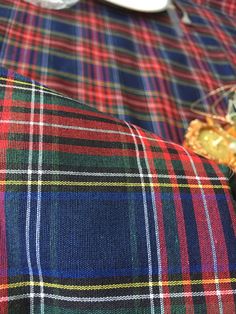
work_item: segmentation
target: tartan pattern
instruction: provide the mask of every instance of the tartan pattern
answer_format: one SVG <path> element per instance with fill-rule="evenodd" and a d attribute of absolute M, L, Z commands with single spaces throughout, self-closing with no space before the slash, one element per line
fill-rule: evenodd
<path fill-rule="evenodd" d="M 178 144 L 168 142 L 131 124 L 108 116 L 77 101 L 70 99 L 11 72 L 1 69 L 0 76 L 1 85 L 0 92 L 1 124 L 0 137 L 1 226 L 0 247 L 1 251 L 0 313 L 75 313 L 79 314 L 138 313 L 234 313 L 236 302 L 236 216 L 229 187 L 229 172 L 214 163 L 190 153 Z"/>
<path fill-rule="evenodd" d="M 222 0 L 224 1 L 216 0 L 196 0 L 196 3 L 201 5 L 208 6 L 209 6 L 209 8 L 216 10 L 224 14 L 229 15 L 233 17 L 235 17 L 236 9 L 236 4 L 235 0 Z"/>
<path fill-rule="evenodd" d="M 234 1 L 187 1 L 178 1 L 188 13 L 192 22 L 191 26 L 180 24 L 181 36 L 167 14 L 141 14 L 118 9 L 108 5 L 101 1 L 89 0 L 82 0 L 73 8 L 62 11 L 52 11 L 33 6 L 21 0 L 0 1 L 0 56 L 1 64 L 69 96 L 77 99 L 106 113 L 135 124 L 164 138 L 182 144 L 184 134 L 190 121 L 197 117 L 190 109 L 190 104 L 212 90 L 224 84 L 235 83 L 236 76 L 235 39 L 236 20 L 234 16 L 223 14 L 228 11 L 233 12 L 235 7 Z M 209 108 L 205 102 L 200 109 L 206 112 Z"/>

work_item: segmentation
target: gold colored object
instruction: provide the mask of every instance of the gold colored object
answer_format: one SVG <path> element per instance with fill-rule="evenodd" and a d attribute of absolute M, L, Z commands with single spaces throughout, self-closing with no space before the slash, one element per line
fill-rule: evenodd
<path fill-rule="evenodd" d="M 226 129 L 227 133 L 232 136 L 236 138 L 236 127 L 235 126 L 231 126 L 227 128 Z"/>
<path fill-rule="evenodd" d="M 213 119 L 207 116 L 205 123 L 199 120 L 193 120 L 190 124 L 187 132 L 185 138 L 184 146 L 190 149 L 196 153 L 202 156 L 228 166 L 234 171 L 236 172 L 236 130 L 235 126 L 224 128 Z"/>
<path fill-rule="evenodd" d="M 205 96 L 199 99 L 192 104 L 190 108 L 192 112 L 206 118 L 205 119 L 205 123 L 197 119 L 191 122 L 185 136 L 184 146 L 189 149 L 202 156 L 228 166 L 236 173 L 236 84 L 229 84 L 220 87 L 210 92 Z M 217 113 L 217 108 L 220 104 L 225 103 L 226 100 L 228 105 L 227 113 L 224 115 Z M 202 106 L 208 102 L 208 108 L 210 108 L 210 112 L 205 112 L 202 110 Z M 214 103 L 209 104 L 210 97 L 214 97 Z M 202 103 L 201 109 L 197 106 Z"/>

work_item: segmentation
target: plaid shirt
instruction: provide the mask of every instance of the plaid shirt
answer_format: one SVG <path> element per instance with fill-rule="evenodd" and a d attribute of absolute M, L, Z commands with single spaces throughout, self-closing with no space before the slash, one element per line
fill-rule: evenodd
<path fill-rule="evenodd" d="M 191 18 L 192 26 L 180 25 L 182 33 L 176 31 L 166 14 L 154 15 L 135 14 L 128 11 L 118 10 L 101 2 L 89 0 L 79 2 L 74 8 L 62 11 L 51 11 L 32 6 L 21 0 L 0 2 L 0 63 L 67 95 L 63 96 L 54 91 L 10 71 L 0 69 L 1 146 L 1 175 L 0 248 L 1 252 L 0 301 L 0 313 L 134 314 L 179 313 L 235 313 L 236 297 L 236 215 L 230 187 L 232 175 L 229 169 L 190 153 L 180 145 L 188 123 L 194 117 L 189 105 L 210 90 L 224 83 L 235 82 L 235 20 L 233 16 L 233 2 L 216 6 L 213 0 L 204 6 L 187 1 L 180 2 Z M 204 102 L 202 110 L 210 110 Z"/>
<path fill-rule="evenodd" d="M 133 125 L 107 116 L 77 101 L 68 98 L 5 70 L 0 71 L 1 84 L 0 101 L 1 109 L 0 150 L 1 214 L 0 243 L 1 256 L 0 263 L 0 313 L 103 313 L 234 313 L 236 288 L 236 216 L 228 182 L 230 174 L 225 167 L 221 169 L 214 163 L 188 152 L 180 145 L 168 142 Z"/>

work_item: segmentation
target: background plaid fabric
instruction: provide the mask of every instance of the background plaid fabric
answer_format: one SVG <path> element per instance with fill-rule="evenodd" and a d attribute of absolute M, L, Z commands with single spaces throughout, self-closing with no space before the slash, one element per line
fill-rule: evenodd
<path fill-rule="evenodd" d="M 1 184 L 0 239 L 1 258 L 0 263 L 0 313 L 59 313 L 100 314 L 117 313 L 122 314 L 141 313 L 234 313 L 236 288 L 236 216 L 228 184 L 228 178 L 216 164 L 189 153 L 181 146 L 166 141 L 135 126 L 103 114 L 79 102 L 58 94 L 34 82 L 2 69 L 0 73 L 1 86 L 0 91 L 1 124 L 0 133 L 0 180 Z"/>
<path fill-rule="evenodd" d="M 189 122 L 197 116 L 190 111 L 190 104 L 212 90 L 226 83 L 235 83 L 236 75 L 236 21 L 234 16 L 223 14 L 233 12 L 236 6 L 233 1 L 197 1 L 177 1 L 188 13 L 192 23 L 191 27 L 180 23 L 181 36 L 167 14 L 141 14 L 112 7 L 102 1 L 82 0 L 73 8 L 62 11 L 45 10 L 31 5 L 21 0 L 0 1 L 0 60 L 3 65 L 52 88 L 88 104 L 99 110 L 140 126 L 168 140 L 181 144 Z M 204 103 L 200 109 L 206 112 L 210 108 Z"/>
<path fill-rule="evenodd" d="M 214 10 L 218 10 L 220 12 L 225 14 L 230 15 L 233 17 L 235 17 L 236 9 L 236 4 L 235 0 L 222 0 L 224 1 L 216 0 L 196 0 L 196 3 L 201 5 L 208 6 L 212 9 Z"/>

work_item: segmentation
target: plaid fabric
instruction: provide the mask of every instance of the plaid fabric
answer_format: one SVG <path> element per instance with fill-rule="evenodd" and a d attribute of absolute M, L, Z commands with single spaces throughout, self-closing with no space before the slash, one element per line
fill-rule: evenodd
<path fill-rule="evenodd" d="M 60 95 L 35 83 L 2 69 L 0 73 L 1 86 L 0 91 L 1 124 L 0 135 L 1 188 L 0 235 L 1 264 L 0 289 L 0 313 L 55 313 L 104 314 L 117 313 L 122 314 L 141 313 L 234 313 L 236 302 L 236 216 L 228 184 L 230 173 L 226 176 L 216 164 L 189 153 L 181 146 L 168 142 L 133 125 L 105 115 L 79 102 Z"/>
<path fill-rule="evenodd" d="M 223 10 L 217 10 L 216 1 L 202 1 L 203 5 L 196 4 L 195 1 L 178 1 L 188 13 L 192 23 L 191 27 L 180 23 L 179 30 L 172 23 L 167 14 L 141 14 L 112 7 L 101 1 L 93 0 L 82 0 L 73 8 L 62 11 L 52 11 L 33 6 L 21 0 L 0 1 L 0 60 L 3 65 L 69 96 L 80 100 L 101 111 L 135 124 L 168 140 L 181 144 L 189 122 L 197 116 L 190 109 L 190 104 L 212 90 L 224 84 L 235 83 L 236 75 L 236 21 L 234 17 L 221 13 L 234 10 L 234 1 L 217 1 Z M 210 107 L 203 103 L 200 109 L 206 112 Z"/>
<path fill-rule="evenodd" d="M 222 0 L 196 0 L 196 3 L 201 4 L 199 5 L 209 6 L 209 8 L 213 9 L 225 14 L 230 15 L 233 17 L 235 17 L 236 11 L 236 4 L 235 0 Z"/>

